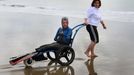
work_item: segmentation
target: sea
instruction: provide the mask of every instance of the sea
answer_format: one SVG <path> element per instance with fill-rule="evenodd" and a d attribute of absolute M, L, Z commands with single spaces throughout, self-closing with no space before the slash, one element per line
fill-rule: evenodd
<path fill-rule="evenodd" d="M 84 22 L 84 18 L 86 17 L 86 10 L 90 7 L 92 0 L 0 0 L 0 65 L 10 64 L 9 63 L 10 58 L 14 56 L 18 56 L 31 52 L 35 51 L 35 48 L 37 48 L 42 45 L 50 43 L 52 43 L 57 30 L 61 25 L 60 19 L 64 16 L 65 16 L 69 18 L 69 27 L 73 27 Z M 96 72 L 100 75 L 133 75 L 134 63 L 133 55 L 134 51 L 134 18 L 134 10 L 133 5 L 134 1 L 133 0 L 127 1 L 129 0 L 100 0 L 102 1 L 102 5 L 100 9 L 101 13 L 102 13 L 102 17 L 107 27 L 105 31 L 101 25 L 98 28 L 99 35 L 100 39 L 100 42 L 96 45 L 96 49 L 95 50 L 98 55 L 96 62 L 95 60 L 95 64 Z M 88 33 L 87 32 L 85 27 L 83 27 L 77 34 L 74 40 L 73 47 L 75 49 L 76 57 L 78 58 L 82 58 L 86 60 L 87 58 L 84 54 L 84 52 L 87 48 L 90 42 L 90 38 Z M 77 66 L 80 68 L 80 65 Z M 84 73 L 80 73 L 80 75 L 82 74 Z"/>

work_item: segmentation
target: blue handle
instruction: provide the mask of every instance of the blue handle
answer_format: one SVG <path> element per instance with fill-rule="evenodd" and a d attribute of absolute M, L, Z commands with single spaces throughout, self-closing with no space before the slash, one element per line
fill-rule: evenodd
<path fill-rule="evenodd" d="M 84 24 L 80 24 L 75 26 L 71 29 L 73 30 L 77 28 L 79 29 L 84 26 Z"/>
<path fill-rule="evenodd" d="M 73 30 L 76 29 L 76 30 L 71 40 L 71 47 L 73 42 L 73 41 L 76 35 L 79 30 L 80 29 L 85 26 L 84 24 L 80 24 L 75 26 L 71 29 Z"/>

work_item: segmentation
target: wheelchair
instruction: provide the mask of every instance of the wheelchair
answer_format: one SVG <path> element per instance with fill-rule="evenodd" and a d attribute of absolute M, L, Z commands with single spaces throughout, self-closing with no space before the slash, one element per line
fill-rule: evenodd
<path fill-rule="evenodd" d="M 52 51 L 47 52 L 47 56 L 51 61 L 55 61 L 56 60 L 60 65 L 64 66 L 68 66 L 69 65 L 74 61 L 75 57 L 75 53 L 73 48 L 72 47 L 73 41 L 76 35 L 80 28 L 81 28 L 85 25 L 83 24 L 79 24 L 81 25 L 77 25 L 74 27 L 72 29 L 73 33 L 74 31 L 76 32 L 72 35 L 70 44 L 62 47 L 60 49 Z M 54 57 L 52 57 L 50 53 L 53 52 L 54 53 Z"/>
<path fill-rule="evenodd" d="M 80 28 L 81 29 L 84 25 L 85 24 L 81 24 L 74 26 L 72 29 L 73 33 L 74 31 L 76 32 L 72 35 L 70 44 L 68 45 L 64 45 L 58 49 L 56 50 L 49 50 L 43 53 L 46 53 L 47 56 L 50 60 L 58 63 L 62 66 L 68 66 L 69 65 L 74 61 L 75 57 L 75 53 L 73 48 L 72 47 L 73 41 L 76 35 Z M 21 62 L 22 60 L 25 65 L 26 66 L 30 66 L 35 62 L 33 61 L 37 61 L 32 58 L 32 57 L 37 54 L 39 53 L 37 52 L 31 52 L 33 53 L 29 53 L 18 57 L 12 57 L 10 61 L 8 62 L 12 65 L 15 65 L 20 62 Z"/>

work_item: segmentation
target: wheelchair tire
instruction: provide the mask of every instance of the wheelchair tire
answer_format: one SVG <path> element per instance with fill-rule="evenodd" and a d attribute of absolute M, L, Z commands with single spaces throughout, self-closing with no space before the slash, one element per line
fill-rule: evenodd
<path fill-rule="evenodd" d="M 57 59 L 59 64 L 63 66 L 67 66 L 71 64 L 73 61 L 75 57 L 75 53 L 73 49 L 69 46 L 63 46 L 59 51 L 58 58 Z M 71 56 L 69 59 L 70 54 Z"/>
<path fill-rule="evenodd" d="M 56 51 L 49 51 L 51 52 L 47 52 L 47 57 L 52 61 L 58 60 L 57 59 L 57 55 Z M 52 54 L 49 53 L 53 52 L 54 53 L 54 57 L 50 55 Z"/>
<path fill-rule="evenodd" d="M 29 67 L 33 65 L 34 61 L 32 58 L 30 58 L 23 61 L 23 62 L 26 67 Z"/>

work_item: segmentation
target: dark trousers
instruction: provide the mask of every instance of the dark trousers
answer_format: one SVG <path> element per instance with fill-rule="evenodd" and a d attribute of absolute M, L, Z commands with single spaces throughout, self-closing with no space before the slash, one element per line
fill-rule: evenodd
<path fill-rule="evenodd" d="M 54 42 L 54 43 L 43 45 L 38 48 L 36 48 L 36 52 L 38 52 L 34 57 L 33 55 L 33 59 L 37 61 L 44 60 L 46 59 L 46 56 L 45 58 L 43 54 L 46 52 L 57 50 L 58 50 L 62 47 L 65 46 L 65 45 L 57 43 L 58 42 Z"/>
<path fill-rule="evenodd" d="M 36 51 L 39 52 L 44 52 L 42 53 L 47 52 L 53 50 L 57 50 L 64 46 L 63 44 L 60 44 L 56 42 L 53 43 L 44 45 L 43 45 L 38 48 L 36 48 Z"/>
<path fill-rule="evenodd" d="M 89 33 L 90 37 L 90 38 L 93 42 L 98 43 L 99 41 L 99 36 L 98 31 L 96 26 L 91 25 L 87 25 L 86 28 Z"/>

